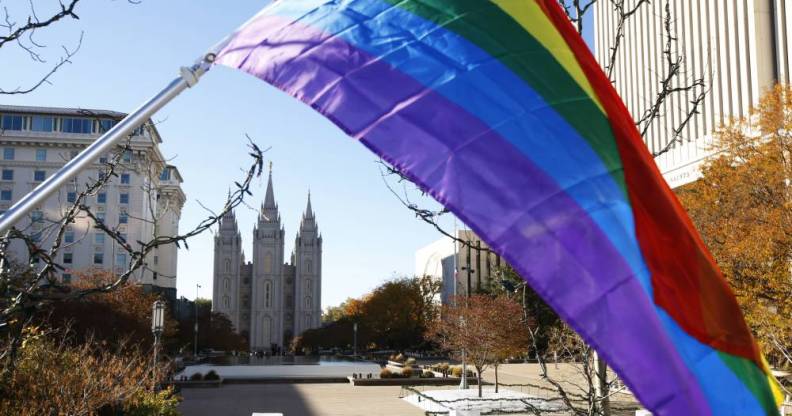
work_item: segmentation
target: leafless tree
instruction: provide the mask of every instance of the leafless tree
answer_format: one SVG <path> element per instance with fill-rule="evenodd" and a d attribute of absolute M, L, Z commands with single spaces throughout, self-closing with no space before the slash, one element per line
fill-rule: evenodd
<path fill-rule="evenodd" d="M 71 59 L 79 50 L 82 44 L 83 34 L 79 35 L 75 45 L 70 48 L 61 44 L 62 53 L 54 64 L 48 63 L 42 52 L 47 46 L 36 40 L 36 34 L 40 31 L 50 28 L 62 21 L 80 19 L 75 10 L 80 0 L 71 0 L 67 3 L 59 2 L 59 8 L 52 12 L 46 17 L 39 17 L 33 0 L 29 0 L 29 7 L 28 14 L 19 20 L 12 15 L 7 6 L 3 6 L 3 20 L 0 27 L 5 33 L 0 36 L 0 48 L 14 46 L 25 52 L 35 63 L 49 64 L 48 70 L 29 86 L 16 86 L 9 89 L 0 87 L 0 95 L 6 95 L 27 94 L 50 82 L 51 77 L 66 64 L 71 63 Z"/>
<path fill-rule="evenodd" d="M 118 228 L 106 223 L 86 199 L 96 195 L 116 178 L 130 147 L 131 136 L 102 167 L 97 178 L 91 178 L 85 184 L 71 183 L 76 192 L 75 202 L 65 204 L 60 218 L 47 219 L 48 223 L 45 229 L 35 231 L 29 226 L 21 229 L 13 228 L 0 239 L 0 334 L 5 335 L 5 347 L 0 353 L 0 363 L 2 370 L 1 386 L 12 374 L 24 327 L 38 310 L 50 303 L 64 301 L 115 290 L 127 284 L 136 271 L 146 268 L 149 255 L 159 248 L 171 245 L 187 248 L 189 239 L 207 231 L 220 221 L 221 217 L 243 203 L 246 197 L 251 195 L 250 188 L 252 181 L 262 174 L 264 151 L 251 141 L 250 146 L 251 165 L 243 172 L 243 177 L 229 193 L 223 206 L 216 212 L 211 212 L 201 221 L 188 231 L 174 235 L 161 234 L 156 224 L 152 224 L 152 233 L 146 241 L 127 241 Z M 78 242 L 65 243 L 64 238 L 70 225 L 77 220 L 90 222 L 93 229 L 109 237 L 130 259 L 128 265 L 116 271 L 116 277 L 110 282 L 93 286 L 77 288 L 59 278 L 59 274 L 67 268 L 58 262 L 59 254 L 65 247 Z M 21 264 L 12 256 L 8 246 L 16 241 L 24 245 L 29 263 Z M 163 161 L 142 161 L 142 169 L 153 171 L 142 173 L 146 175 L 158 175 L 164 165 Z M 155 186 L 142 190 L 152 201 L 156 200 L 159 191 Z M 159 217 L 156 212 L 148 221 L 156 222 Z M 33 224 L 43 219 L 31 218 L 29 222 Z"/>
<path fill-rule="evenodd" d="M 0 95 L 15 95 L 26 94 L 34 91 L 43 85 L 51 83 L 51 77 L 66 65 L 72 63 L 72 59 L 81 48 L 84 36 L 82 32 L 76 38 L 70 47 L 64 44 L 60 45 L 60 53 L 54 62 L 50 62 L 45 53 L 48 46 L 37 39 L 37 34 L 43 31 L 50 30 L 69 20 L 80 20 L 77 10 L 81 0 L 58 0 L 57 5 L 54 9 L 48 4 L 40 9 L 36 4 L 42 1 L 28 0 L 25 13 L 21 11 L 18 4 L 10 10 L 1 0 L 2 14 L 0 25 L 0 49 L 17 48 L 30 58 L 34 63 L 42 64 L 46 69 L 44 73 L 25 85 L 7 86 L 0 86 Z M 126 0 L 132 4 L 140 4 L 139 0 Z"/>

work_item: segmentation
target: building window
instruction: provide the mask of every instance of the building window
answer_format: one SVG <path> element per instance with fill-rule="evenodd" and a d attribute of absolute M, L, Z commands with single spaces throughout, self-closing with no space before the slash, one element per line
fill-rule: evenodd
<path fill-rule="evenodd" d="M 95 234 L 95 244 L 99 245 L 103 245 L 105 242 L 105 235 L 103 232 L 99 232 Z"/>
<path fill-rule="evenodd" d="M 40 210 L 36 210 L 32 212 L 31 213 L 31 218 L 32 222 L 36 223 L 44 221 L 43 220 L 43 212 Z"/>
<path fill-rule="evenodd" d="M 97 196 L 97 203 L 102 204 L 106 203 L 106 197 L 107 197 L 106 193 L 98 193 Z"/>
<path fill-rule="evenodd" d="M 41 170 L 38 170 L 34 171 L 34 181 L 39 182 L 44 181 L 45 177 L 46 179 L 46 175 L 45 171 Z"/>
<path fill-rule="evenodd" d="M 129 194 L 127 193 L 123 193 L 119 195 L 119 202 L 122 204 L 128 204 L 129 202 Z"/>
<path fill-rule="evenodd" d="M 92 120 L 88 119 L 74 118 L 63 118 L 61 125 L 61 132 L 72 133 L 88 134 L 92 133 Z"/>
<path fill-rule="evenodd" d="M 265 274 L 266 273 L 272 273 L 272 255 L 270 252 L 266 252 L 264 258 L 264 262 L 263 266 Z"/>
<path fill-rule="evenodd" d="M 158 272 L 153 272 L 153 280 L 157 280 L 158 276 Z"/>
<path fill-rule="evenodd" d="M 120 254 L 116 254 L 116 266 L 126 267 L 127 263 L 127 257 L 125 253 L 118 253 Z"/>
<path fill-rule="evenodd" d="M 229 278 L 225 278 L 224 281 L 224 287 L 226 290 L 230 289 L 230 280 Z"/>
<path fill-rule="evenodd" d="M 64 253 L 63 256 L 63 263 L 66 264 L 72 264 L 73 262 L 73 253 Z"/>
<path fill-rule="evenodd" d="M 265 305 L 268 309 L 269 308 L 271 304 L 271 285 L 269 282 L 265 283 Z"/>
<path fill-rule="evenodd" d="M 171 175 L 170 170 L 169 168 L 165 168 L 161 174 L 160 179 L 161 180 L 166 181 L 171 179 Z"/>
<path fill-rule="evenodd" d="M 126 242 L 127 240 L 127 234 L 125 233 L 119 233 L 119 237 L 122 242 Z M 155 266 L 157 263 L 157 258 L 155 255 Z"/>
<path fill-rule="evenodd" d="M 154 256 L 153 259 L 153 263 L 154 265 L 158 265 L 158 256 Z"/>
<path fill-rule="evenodd" d="M 0 200 L 5 201 L 11 201 L 12 197 L 12 191 L 10 190 L 4 190 L 0 191 Z"/>
<path fill-rule="evenodd" d="M 127 224 L 128 222 L 128 214 L 126 213 L 120 213 L 119 216 L 119 224 Z"/>
<path fill-rule="evenodd" d="M 231 269 L 231 261 L 228 259 L 226 259 L 225 262 L 225 271 L 226 273 L 230 273 Z"/>
<path fill-rule="evenodd" d="M 68 192 L 67 195 L 67 201 L 68 203 L 72 203 L 76 202 L 76 192 Z"/>
<path fill-rule="evenodd" d="M 11 115 L 4 115 L 2 118 L 2 130 L 22 130 L 23 126 L 23 116 Z"/>
<path fill-rule="evenodd" d="M 4 148 L 4 153 L 3 151 L 4 159 L 5 160 L 14 160 L 15 158 L 15 149 L 13 148 Z"/>
<path fill-rule="evenodd" d="M 125 162 L 131 162 L 132 160 L 132 151 L 130 150 L 125 150 L 123 154 L 122 161 Z"/>
<path fill-rule="evenodd" d="M 54 121 L 53 117 L 41 116 L 32 116 L 31 125 L 31 130 L 39 132 L 49 132 L 53 131 Z"/>
<path fill-rule="evenodd" d="M 73 243 L 75 235 L 73 231 L 66 231 L 64 234 L 64 242 L 67 243 Z"/>
<path fill-rule="evenodd" d="M 98 220 L 103 223 L 105 222 L 106 217 L 106 213 L 104 212 L 100 212 L 95 215 L 97 219 Z"/>
<path fill-rule="evenodd" d="M 312 264 L 311 260 L 306 260 L 305 265 L 306 271 L 307 273 L 311 273 L 312 271 Z"/>
<path fill-rule="evenodd" d="M 99 265 L 103 264 L 103 253 L 99 252 L 95 253 L 94 254 L 93 259 L 93 263 L 95 264 L 99 264 Z"/>
<path fill-rule="evenodd" d="M 37 149 L 36 152 L 36 161 L 46 161 L 47 157 L 47 150 L 45 149 Z"/>
<path fill-rule="evenodd" d="M 230 308 L 230 298 L 228 296 L 224 296 L 223 300 L 225 309 L 226 308 Z"/>
<path fill-rule="evenodd" d="M 2 180 L 7 181 L 13 181 L 14 175 L 14 171 L 10 169 L 3 169 L 2 172 Z"/>
<path fill-rule="evenodd" d="M 107 164 L 108 162 L 108 161 L 107 157 L 103 157 L 105 156 L 99 158 L 99 163 L 102 164 Z"/>
<path fill-rule="evenodd" d="M 306 297 L 305 300 L 305 306 L 306 310 L 310 310 L 312 305 L 312 301 L 311 297 Z"/>
<path fill-rule="evenodd" d="M 62 283 L 65 284 L 70 284 L 72 279 L 72 275 L 67 273 L 62 275 Z"/>
<path fill-rule="evenodd" d="M 99 133 L 103 133 L 107 131 L 115 125 L 117 123 L 113 120 L 109 120 L 105 119 L 106 120 L 100 120 L 99 123 Z"/>
<path fill-rule="evenodd" d="M 125 173 L 121 174 L 121 184 L 125 184 L 126 185 L 130 184 L 130 176 L 128 173 Z"/>

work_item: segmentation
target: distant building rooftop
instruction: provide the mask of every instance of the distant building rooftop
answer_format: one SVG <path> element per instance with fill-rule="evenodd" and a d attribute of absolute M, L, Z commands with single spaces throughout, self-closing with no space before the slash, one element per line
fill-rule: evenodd
<path fill-rule="evenodd" d="M 0 112 L 5 113 L 16 113 L 49 114 L 80 116 L 102 116 L 116 118 L 123 118 L 128 114 L 110 110 L 91 109 L 83 108 L 57 107 L 26 106 L 6 105 L 0 105 Z"/>

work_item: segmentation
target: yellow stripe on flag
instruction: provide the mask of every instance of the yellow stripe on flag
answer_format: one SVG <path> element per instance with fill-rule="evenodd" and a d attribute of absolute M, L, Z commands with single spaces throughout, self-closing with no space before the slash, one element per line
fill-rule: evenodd
<path fill-rule="evenodd" d="M 555 27 L 538 4 L 533 0 L 492 0 L 494 3 L 517 22 L 551 53 L 604 114 L 604 109 L 576 58 L 574 54 Z"/>

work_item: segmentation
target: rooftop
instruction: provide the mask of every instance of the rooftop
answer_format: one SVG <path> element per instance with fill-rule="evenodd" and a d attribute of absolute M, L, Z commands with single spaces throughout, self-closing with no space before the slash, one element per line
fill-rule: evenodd
<path fill-rule="evenodd" d="M 124 118 L 127 114 L 111 110 L 91 109 L 82 108 L 60 107 L 23 106 L 9 105 L 4 105 L 0 104 L 0 112 L 4 113 L 49 114 L 72 116 L 102 116 L 116 118 Z"/>

